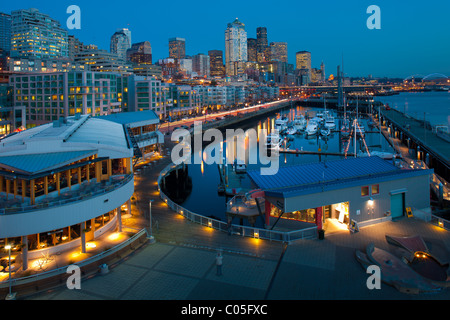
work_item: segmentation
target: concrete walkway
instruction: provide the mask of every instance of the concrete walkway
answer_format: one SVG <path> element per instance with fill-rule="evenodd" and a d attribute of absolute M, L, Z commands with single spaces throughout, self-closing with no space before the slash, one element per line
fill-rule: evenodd
<path fill-rule="evenodd" d="M 99 275 L 81 283 L 81 290 L 70 290 L 65 287 L 28 297 L 28 299 L 71 300 L 97 299 L 144 300 L 267 300 L 365 299 L 450 299 L 450 294 L 448 290 L 432 295 L 406 295 L 383 283 L 380 290 L 369 290 L 366 285 L 368 275 L 355 258 L 355 249 L 364 250 L 367 244 L 374 242 L 376 246 L 397 255 L 401 253 L 400 249 L 388 244 L 384 238 L 386 233 L 402 235 L 421 234 L 433 254 L 444 262 L 450 261 L 450 233 L 434 226 L 413 218 L 405 218 L 396 222 L 386 222 L 363 228 L 358 233 L 340 232 L 325 236 L 325 240 L 304 240 L 288 245 L 284 253 L 280 244 L 259 240 L 225 236 L 217 231 L 207 231 L 211 234 L 203 240 L 203 228 L 181 220 L 179 228 L 187 233 L 196 231 L 200 234 L 195 241 L 183 242 L 174 240 L 149 244 L 112 269 L 107 275 Z M 218 248 L 223 248 L 223 276 L 216 276 L 215 255 Z"/>

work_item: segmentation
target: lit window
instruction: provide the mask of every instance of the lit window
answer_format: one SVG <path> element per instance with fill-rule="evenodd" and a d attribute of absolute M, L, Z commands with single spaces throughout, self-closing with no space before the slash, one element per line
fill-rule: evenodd
<path fill-rule="evenodd" d="M 368 186 L 365 186 L 361 187 L 361 196 L 369 196 L 369 188 Z"/>
<path fill-rule="evenodd" d="M 376 185 L 372 185 L 371 188 L 371 193 L 372 195 L 379 194 L 379 186 L 377 183 Z"/>

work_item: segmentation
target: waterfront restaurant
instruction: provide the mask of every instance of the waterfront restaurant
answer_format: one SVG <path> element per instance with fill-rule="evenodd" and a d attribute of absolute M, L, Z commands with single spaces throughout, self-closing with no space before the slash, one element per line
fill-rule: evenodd
<path fill-rule="evenodd" d="M 121 205 L 127 206 L 131 211 L 131 198 L 134 191 L 134 182 L 132 164 L 133 150 L 122 125 L 86 115 L 77 115 L 39 126 L 8 136 L 0 141 L 0 250 L 4 250 L 5 245 L 11 245 L 16 267 L 28 268 L 28 259 L 41 258 L 43 254 L 54 254 L 72 248 L 81 247 L 81 252 L 86 252 L 86 242 L 91 241 L 107 231 L 119 225 L 119 232 L 121 225 Z"/>
<path fill-rule="evenodd" d="M 376 156 L 353 158 L 281 167 L 275 175 L 260 175 L 259 170 L 247 172 L 255 186 L 265 192 L 265 214 L 266 226 L 270 226 L 270 221 L 279 221 L 270 217 L 302 221 L 316 224 L 319 230 L 326 229 L 331 224 L 347 228 L 352 219 L 359 227 L 365 225 L 398 218 L 405 215 L 406 208 L 411 208 L 414 216 L 427 220 L 430 207 L 430 176 L 434 170 L 399 169 L 390 162 Z"/>

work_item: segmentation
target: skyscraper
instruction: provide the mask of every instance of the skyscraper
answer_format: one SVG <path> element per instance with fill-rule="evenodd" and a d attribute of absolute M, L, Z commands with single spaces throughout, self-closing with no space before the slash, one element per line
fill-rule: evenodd
<path fill-rule="evenodd" d="M 151 45 L 149 41 L 143 41 L 145 42 L 141 42 L 133 44 L 130 49 L 128 49 L 126 54 L 127 60 L 133 63 L 140 64 L 152 64 L 152 50 Z"/>
<path fill-rule="evenodd" d="M 110 47 L 110 52 L 113 53 L 117 54 L 119 58 L 120 59 L 125 61 L 126 59 L 126 53 L 129 48 L 131 48 L 131 31 L 125 28 L 121 29 L 119 29 L 115 32 L 111 38 Z"/>
<path fill-rule="evenodd" d="M 11 16 L 4 13 L 0 13 L 0 70 L 8 70 L 8 58 L 10 54 L 11 42 Z"/>
<path fill-rule="evenodd" d="M 250 62 L 257 62 L 257 39 L 253 38 L 248 38 L 247 41 L 247 45 L 248 59 L 246 59 Z"/>
<path fill-rule="evenodd" d="M 47 59 L 68 57 L 68 38 L 67 31 L 62 28 L 59 22 L 47 15 L 39 12 L 36 8 L 12 11 L 11 16 L 11 57 L 24 58 L 42 58 Z"/>
<path fill-rule="evenodd" d="M 265 27 L 258 27 L 257 30 L 257 62 L 267 62 L 270 60 L 268 56 L 270 55 L 268 43 L 267 32 L 267 28 Z"/>
<path fill-rule="evenodd" d="M 300 51 L 296 53 L 296 69 L 307 69 L 311 70 L 311 53 L 307 51 Z"/>
<path fill-rule="evenodd" d="M 192 57 L 192 71 L 197 73 L 199 77 L 209 77 L 210 75 L 210 58 L 208 55 L 202 54 L 197 54 Z"/>
<path fill-rule="evenodd" d="M 175 37 L 169 39 L 169 58 L 178 59 L 184 59 L 186 55 L 185 46 L 185 39 L 183 38 Z"/>
<path fill-rule="evenodd" d="M 223 61 L 223 51 L 221 50 L 211 50 L 207 52 L 210 58 L 210 75 L 213 77 L 223 77 L 225 73 Z"/>
<path fill-rule="evenodd" d="M 271 53 L 271 58 L 272 62 L 274 60 L 282 62 L 288 62 L 287 55 L 287 43 L 285 42 L 272 42 L 270 43 Z"/>
<path fill-rule="evenodd" d="M 2 49 L 6 52 L 9 53 L 11 48 L 11 15 L 3 13 L 0 12 L 0 49 Z"/>
<path fill-rule="evenodd" d="M 296 69 L 300 71 L 303 78 L 308 80 L 303 80 L 303 83 L 308 83 L 311 79 L 311 53 L 307 51 L 300 51 L 296 53 Z"/>
<path fill-rule="evenodd" d="M 245 69 L 245 63 L 247 60 L 247 34 L 245 30 L 245 25 L 237 19 L 233 22 L 228 24 L 227 28 L 225 32 L 225 55 L 226 71 L 226 75 L 232 76 L 244 73 Z"/>

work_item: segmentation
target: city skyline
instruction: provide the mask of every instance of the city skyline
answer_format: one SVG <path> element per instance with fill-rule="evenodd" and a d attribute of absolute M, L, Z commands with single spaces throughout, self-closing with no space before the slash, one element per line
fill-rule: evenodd
<path fill-rule="evenodd" d="M 127 7 L 116 10 L 115 1 L 107 3 L 91 3 L 83 0 L 76 3 L 81 9 L 81 30 L 68 30 L 68 34 L 73 35 L 86 44 L 95 44 L 101 49 L 109 50 L 111 36 L 120 28 L 129 28 L 133 35 L 133 42 L 149 41 L 153 49 L 154 62 L 169 56 L 168 39 L 174 37 L 186 38 L 186 54 L 191 56 L 211 50 L 225 50 L 224 32 L 228 23 L 237 18 L 244 23 L 248 38 L 256 38 L 257 27 L 267 27 L 268 42 L 288 42 L 288 62 L 295 65 L 295 54 L 299 51 L 310 51 L 312 58 L 312 67 L 318 68 L 323 60 L 327 68 L 327 75 L 336 73 L 337 65 L 343 65 L 346 76 L 405 77 L 415 74 L 426 75 L 432 73 L 450 74 L 450 66 L 446 61 L 450 48 L 450 44 L 443 40 L 450 30 L 445 21 L 445 15 L 450 9 L 450 4 L 443 1 L 433 1 L 433 5 L 424 5 L 415 0 L 405 5 L 393 4 L 382 0 L 376 3 L 381 9 L 381 30 L 369 30 L 366 25 L 366 21 L 370 15 L 365 12 L 370 2 L 347 1 L 339 4 L 330 2 L 325 5 L 288 1 L 281 6 L 265 10 L 264 3 L 252 1 L 229 6 L 216 10 L 207 9 L 199 10 L 205 2 L 197 1 L 189 5 L 175 1 L 172 6 L 182 6 L 187 10 L 173 11 L 167 16 L 163 14 L 167 7 L 152 4 L 145 10 L 146 5 L 129 2 Z M 15 10 L 36 7 L 40 11 L 53 17 L 61 23 L 62 27 L 66 29 L 66 21 L 69 16 L 66 12 L 67 7 L 73 3 L 64 0 L 56 4 L 49 1 L 42 1 L 38 4 L 32 1 L 22 1 L 20 5 L 6 3 L 2 5 L 1 12 L 10 13 Z M 152 12 L 160 12 L 161 14 L 149 14 Z"/>

